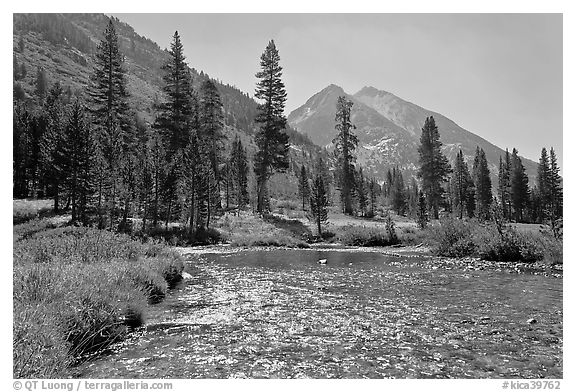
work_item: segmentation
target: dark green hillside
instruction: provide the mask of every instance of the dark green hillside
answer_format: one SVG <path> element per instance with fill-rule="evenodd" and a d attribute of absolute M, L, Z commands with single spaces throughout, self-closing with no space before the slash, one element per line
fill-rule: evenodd
<path fill-rule="evenodd" d="M 95 51 L 110 18 L 103 14 L 14 14 L 14 28 L 13 35 L 15 75 L 15 90 L 21 89 L 24 95 L 16 99 L 25 101 L 28 107 L 33 108 L 39 106 L 39 99 L 35 93 L 39 68 L 45 74 L 48 85 L 59 81 L 69 96 L 84 95 L 92 72 Z M 121 51 L 125 57 L 131 106 L 146 123 L 150 124 L 155 117 L 154 103 L 163 99 L 162 94 L 161 66 L 167 59 L 167 52 L 149 39 L 136 33 L 132 27 L 116 18 L 112 17 L 116 27 Z M 255 148 L 252 141 L 255 130 L 254 118 L 257 110 L 257 103 L 248 94 L 231 85 L 216 80 L 216 85 L 223 103 L 226 132 L 231 141 L 236 135 L 240 135 L 249 149 L 249 154 L 253 154 Z M 298 150 L 292 149 L 291 158 L 294 168 L 306 162 L 302 158 L 301 150 L 307 151 L 307 156 L 315 156 L 320 150 L 304 135 L 290 128 L 285 131 L 289 134 L 291 144 L 297 146 Z M 191 69 L 194 89 L 198 89 L 201 84 L 210 77 L 208 73 L 194 68 L 194 57 L 187 59 Z M 296 184 L 296 179 L 289 170 L 286 181 L 290 184 Z"/>

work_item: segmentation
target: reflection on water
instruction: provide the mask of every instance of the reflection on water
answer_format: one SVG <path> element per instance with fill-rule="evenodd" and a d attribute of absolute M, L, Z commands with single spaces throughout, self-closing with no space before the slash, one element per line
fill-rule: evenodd
<path fill-rule="evenodd" d="M 203 255 L 189 264 L 187 270 L 193 277 L 163 303 L 154 307 L 146 329 L 115 348 L 113 353 L 79 366 L 79 376 L 87 378 L 194 378 L 261 377 L 284 378 L 303 377 L 326 378 L 513 378 L 562 378 L 562 278 L 491 271 L 473 271 L 461 268 L 445 269 L 434 266 L 434 259 L 387 257 L 377 253 L 354 253 L 334 251 L 275 250 L 271 251 L 249 251 L 231 254 Z M 328 259 L 327 265 L 318 265 L 318 259 Z M 526 322 L 531 318 L 538 320 L 534 325 Z"/>

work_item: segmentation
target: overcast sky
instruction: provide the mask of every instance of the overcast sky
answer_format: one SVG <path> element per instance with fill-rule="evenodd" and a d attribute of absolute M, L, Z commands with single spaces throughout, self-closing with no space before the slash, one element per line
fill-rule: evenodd
<path fill-rule="evenodd" d="M 274 39 L 280 55 L 288 97 L 286 114 L 305 103 L 308 98 L 331 83 L 341 86 L 346 92 L 353 94 L 366 85 L 391 92 L 404 99 L 447 116 L 464 128 L 503 148 L 517 147 L 522 155 L 537 161 L 542 147 L 554 147 L 562 163 L 562 16 L 558 14 L 249 14 L 113 14 L 135 28 L 136 32 L 153 40 L 163 48 L 168 47 L 175 29 L 180 33 L 189 65 L 253 95 L 260 56 L 270 39 Z"/>

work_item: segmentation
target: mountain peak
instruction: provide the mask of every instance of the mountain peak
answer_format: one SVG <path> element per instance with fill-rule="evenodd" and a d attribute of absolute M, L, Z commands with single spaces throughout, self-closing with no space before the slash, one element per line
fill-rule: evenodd
<path fill-rule="evenodd" d="M 341 94 L 342 95 L 346 94 L 343 89 L 343 88 L 339 86 L 334 84 L 330 84 L 319 92 L 318 94 L 335 93 Z"/>
<path fill-rule="evenodd" d="M 380 90 L 372 86 L 365 86 L 355 94 L 354 95 L 355 97 L 360 96 L 368 96 L 372 97 L 386 95 L 394 95 L 384 90 Z"/>

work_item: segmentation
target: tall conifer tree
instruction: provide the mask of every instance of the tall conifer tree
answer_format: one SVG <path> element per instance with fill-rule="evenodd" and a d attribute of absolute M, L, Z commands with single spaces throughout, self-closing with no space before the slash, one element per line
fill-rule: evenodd
<path fill-rule="evenodd" d="M 309 201 L 310 193 L 310 187 L 309 182 L 308 175 L 305 165 L 301 165 L 300 174 L 298 178 L 298 194 L 302 202 L 302 209 L 306 211 L 306 202 Z"/>
<path fill-rule="evenodd" d="M 354 103 L 348 100 L 345 96 L 340 96 L 337 101 L 336 116 L 335 120 L 337 125 L 335 127 L 338 132 L 336 137 L 333 141 L 334 145 L 338 168 L 338 179 L 341 195 L 342 205 L 344 213 L 349 214 L 353 214 L 353 192 L 355 187 L 355 183 L 354 172 L 355 174 L 354 164 L 356 160 L 355 151 L 358 144 L 358 137 L 352 132 L 356 128 L 351 121 L 351 109 Z"/>
<path fill-rule="evenodd" d="M 474 185 L 467 165 L 463 156 L 462 150 L 459 150 L 455 159 L 451 182 L 452 186 L 453 212 L 456 213 L 459 218 L 462 219 L 465 211 L 470 218 L 472 212 L 473 214 L 474 192 Z"/>
<path fill-rule="evenodd" d="M 257 211 L 262 214 L 269 209 L 268 195 L 268 180 L 274 171 L 282 172 L 289 168 L 288 153 L 289 147 L 288 136 L 285 132 L 286 120 L 284 113 L 284 109 L 286 98 L 286 92 L 282 78 L 282 68 L 279 63 L 280 59 L 275 43 L 271 40 L 262 55 L 260 63 L 261 69 L 255 76 L 260 79 L 256 88 L 255 97 L 263 101 L 259 105 L 256 120 L 260 127 L 255 139 L 258 149 L 255 157 L 254 168 L 257 184 Z"/>
<path fill-rule="evenodd" d="M 489 169 L 484 150 L 477 146 L 473 167 L 473 176 L 475 187 L 477 217 L 482 220 L 486 220 L 490 218 L 490 208 L 492 201 L 492 188 Z"/>
<path fill-rule="evenodd" d="M 447 177 L 451 171 L 450 165 L 447 158 L 444 155 L 441 150 L 442 143 L 440 141 L 440 136 L 434 118 L 431 116 L 426 118 L 422 131 L 419 149 L 418 147 L 420 166 L 418 175 L 422 180 L 422 189 L 425 195 L 434 219 L 438 219 L 439 207 L 442 201 L 444 192 L 443 183 L 447 181 Z"/>
<path fill-rule="evenodd" d="M 96 127 L 98 150 L 98 177 L 97 181 L 98 199 L 99 227 L 104 226 L 102 204 L 106 200 L 108 212 L 110 216 L 110 227 L 114 224 L 116 201 L 122 185 L 122 168 L 131 151 L 133 140 L 133 134 L 129 111 L 126 72 L 123 66 L 124 59 L 119 50 L 118 39 L 114 25 L 111 19 L 104 33 L 104 37 L 98 45 L 95 60 L 94 73 L 88 91 L 92 103 L 90 107 Z"/>
<path fill-rule="evenodd" d="M 514 217 L 517 222 L 522 221 L 524 216 L 523 212 L 529 202 L 529 181 L 527 176 L 521 159 L 518 155 L 518 151 L 514 148 L 512 152 L 511 161 L 510 192 L 511 205 L 514 211 Z"/>

